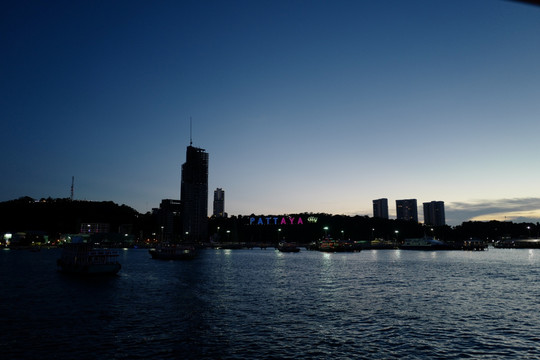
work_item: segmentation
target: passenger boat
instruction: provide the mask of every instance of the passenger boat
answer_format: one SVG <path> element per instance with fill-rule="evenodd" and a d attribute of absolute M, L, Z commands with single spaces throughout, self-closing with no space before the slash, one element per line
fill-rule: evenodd
<path fill-rule="evenodd" d="M 487 242 L 484 241 L 479 239 L 471 239 L 467 240 L 463 241 L 462 249 L 465 250 L 478 251 L 482 251 L 486 250 L 488 246 Z"/>
<path fill-rule="evenodd" d="M 327 237 L 318 242 L 317 250 L 324 252 L 358 252 L 362 250 L 362 247 L 360 243 L 348 240 L 335 240 L 331 238 Z"/>
<path fill-rule="evenodd" d="M 299 252 L 300 250 L 301 249 L 297 247 L 296 244 L 287 242 L 280 242 L 278 245 L 277 249 L 281 252 Z"/>
<path fill-rule="evenodd" d="M 524 248 L 533 249 L 540 248 L 540 239 L 503 239 L 501 240 L 496 242 L 492 245 L 496 248 Z"/>
<path fill-rule="evenodd" d="M 456 247 L 430 237 L 422 237 L 424 238 L 419 238 L 405 239 L 404 243 L 398 246 L 401 250 L 456 250 Z"/>
<path fill-rule="evenodd" d="M 119 253 L 115 250 L 94 248 L 90 243 L 76 243 L 64 244 L 60 259 L 56 260 L 60 271 L 66 273 L 84 275 L 114 275 L 122 268 L 118 261 Z"/>
<path fill-rule="evenodd" d="M 153 259 L 168 260 L 190 260 L 196 257 L 196 248 L 190 245 L 176 244 L 163 244 L 155 248 L 149 250 L 150 255 Z"/>

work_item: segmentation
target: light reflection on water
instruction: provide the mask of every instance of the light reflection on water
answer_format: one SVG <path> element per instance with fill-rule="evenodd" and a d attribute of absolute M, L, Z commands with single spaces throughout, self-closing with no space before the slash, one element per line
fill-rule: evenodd
<path fill-rule="evenodd" d="M 355 253 L 324 253 L 308 251 L 293 253 L 254 249 L 250 250 L 205 250 L 193 261 L 180 262 L 151 260 L 146 250 L 131 250 L 120 252 L 123 266 L 118 276 L 107 279 L 80 279 L 64 276 L 55 272 L 56 250 L 44 250 L 38 253 L 12 251 L 0 253 L 0 271 L 3 288 L 0 298 L 2 320 L 0 344 L 10 358 L 25 359 L 42 358 L 160 358 L 164 359 L 197 358 L 247 359 L 256 358 L 357 358 L 377 359 L 400 358 L 539 358 L 540 350 L 537 345 L 540 326 L 539 250 L 493 249 L 484 252 L 372 250 Z"/>

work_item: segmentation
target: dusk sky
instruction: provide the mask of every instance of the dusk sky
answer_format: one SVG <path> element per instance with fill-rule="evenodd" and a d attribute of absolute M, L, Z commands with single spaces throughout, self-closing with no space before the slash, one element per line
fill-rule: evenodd
<path fill-rule="evenodd" d="M 422 202 L 445 201 L 447 224 L 456 225 L 468 220 L 540 221 L 540 40 L 540 7 L 503 0 L 276 1 L 13 1 L 0 3 L 0 109 L 2 142 L 0 202 L 25 196 L 69 198 L 72 175 L 75 179 L 74 199 L 99 201 L 110 200 L 145 212 L 159 206 L 161 199 L 180 197 L 181 168 L 190 139 L 190 116 L 193 120 L 193 144 L 209 152 L 209 214 L 212 210 L 213 189 L 223 187 L 228 215 L 279 214 L 306 212 L 372 216 L 372 199 L 388 198 L 391 218 L 395 218 L 395 199 L 418 199 L 420 222 L 422 218 Z"/>

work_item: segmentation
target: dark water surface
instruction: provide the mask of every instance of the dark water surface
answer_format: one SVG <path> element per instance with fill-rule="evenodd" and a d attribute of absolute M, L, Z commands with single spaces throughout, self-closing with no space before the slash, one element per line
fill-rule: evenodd
<path fill-rule="evenodd" d="M 122 271 L 113 278 L 81 279 L 58 273 L 55 265 L 59 249 L 34 252 L 12 250 L 0 252 L 0 358 L 5 359 L 278 359 L 423 359 L 463 359 L 540 358 L 540 250 L 514 249 L 491 249 L 485 252 L 440 251 L 434 252 L 384 250 L 345 254 L 327 254 L 318 252 L 282 253 L 272 250 L 205 250 L 193 261 L 153 261 L 146 250 L 126 250 L 121 253 Z"/>

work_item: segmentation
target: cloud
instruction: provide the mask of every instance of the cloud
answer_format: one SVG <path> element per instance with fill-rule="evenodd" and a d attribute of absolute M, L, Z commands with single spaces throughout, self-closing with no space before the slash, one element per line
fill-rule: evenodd
<path fill-rule="evenodd" d="M 540 221 L 540 198 L 515 198 L 511 199 L 479 200 L 468 202 L 454 202 L 445 204 L 445 210 L 447 223 L 453 225 L 458 225 L 465 221 L 487 221 L 492 220 L 522 222 L 536 222 Z"/>

